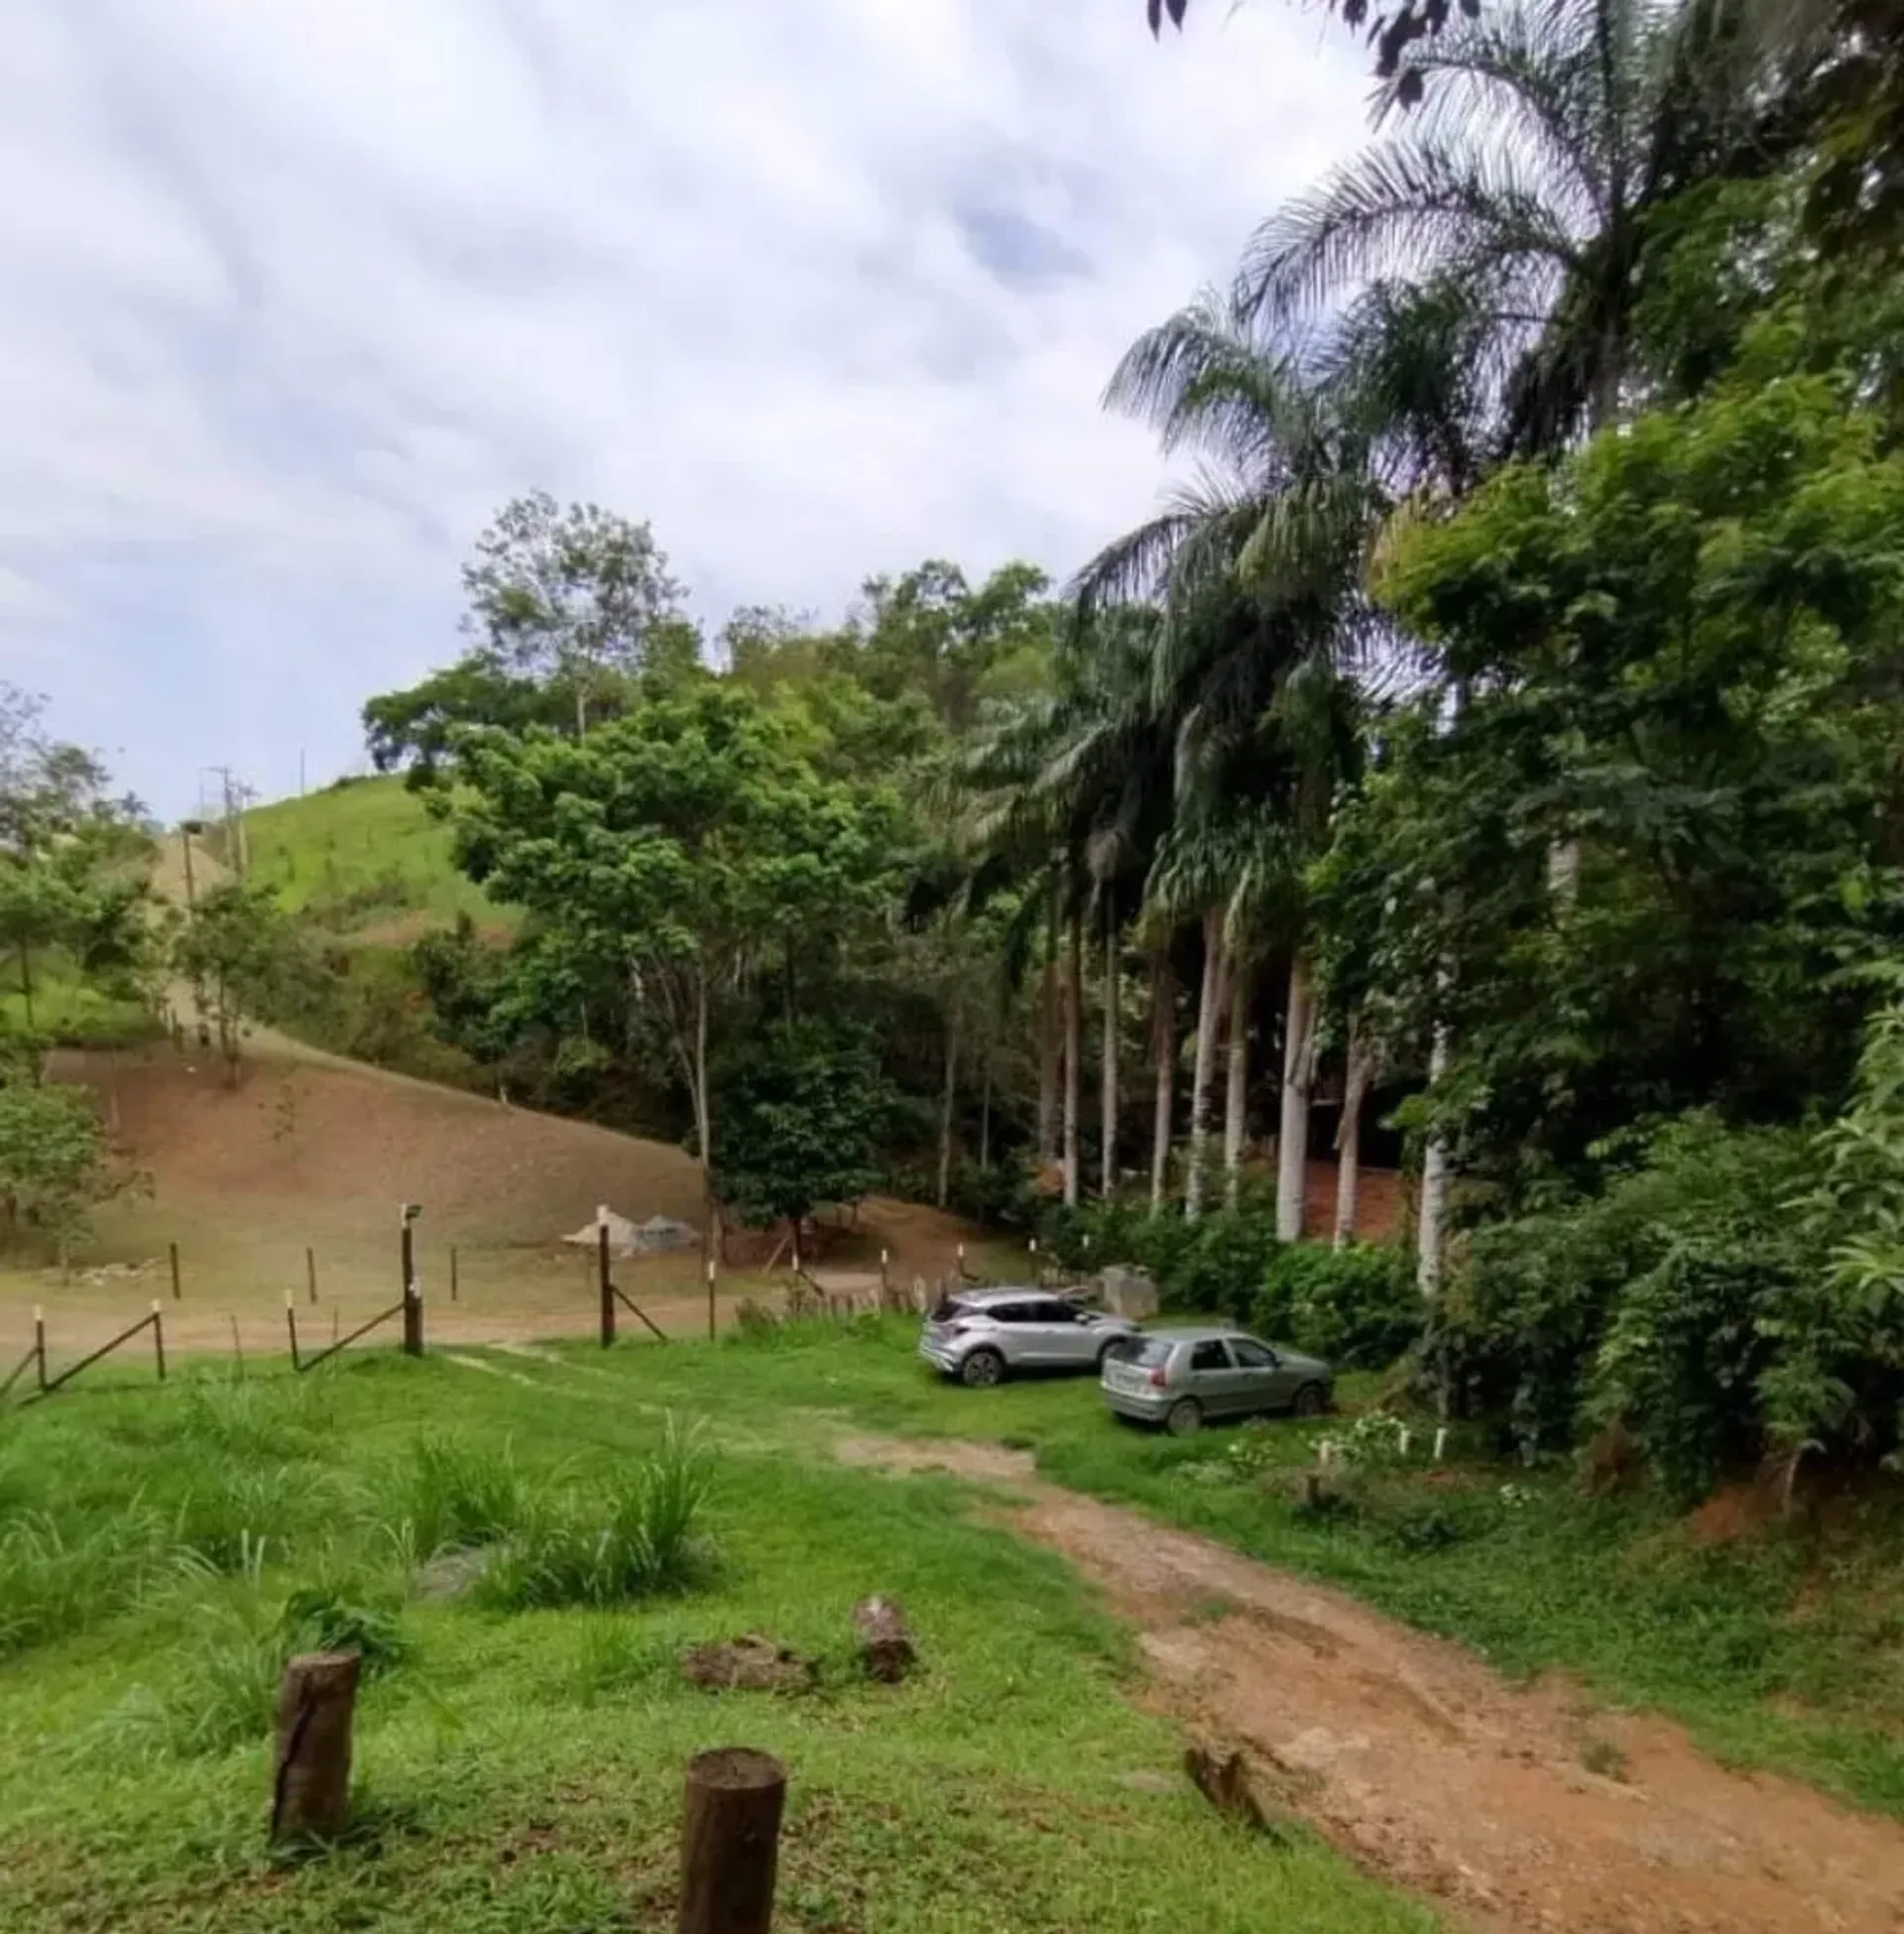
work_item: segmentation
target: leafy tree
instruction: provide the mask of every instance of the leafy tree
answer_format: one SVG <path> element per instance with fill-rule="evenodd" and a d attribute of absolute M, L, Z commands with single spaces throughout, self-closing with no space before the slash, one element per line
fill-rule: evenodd
<path fill-rule="evenodd" d="M 231 881 L 199 896 L 194 908 L 173 926 L 170 954 L 174 970 L 192 987 L 201 1027 L 215 1027 L 228 1085 L 237 1086 L 245 1024 L 308 1000 L 320 969 L 297 923 L 283 910 L 269 888 Z"/>
<path fill-rule="evenodd" d="M 647 523 L 634 523 L 592 504 L 559 505 L 544 492 L 513 500 L 480 538 L 462 576 L 470 607 L 464 626 L 499 664 L 569 692 L 579 736 L 616 675 L 631 676 L 644 666 L 662 622 L 677 618 L 680 592 Z"/>
<path fill-rule="evenodd" d="M 717 1101 L 714 1175 L 718 1198 L 752 1227 L 765 1227 L 784 1219 L 796 1235 L 818 1206 L 854 1204 L 875 1186 L 880 1176 L 879 1150 L 893 1101 L 875 1046 L 863 1031 L 817 1020 L 797 1019 L 763 1027 L 724 1058 L 715 1078 Z"/>
<path fill-rule="evenodd" d="M 379 773 L 408 767 L 418 777 L 426 780 L 446 757 L 454 731 L 460 726 L 484 724 L 519 729 L 535 723 L 557 728 L 573 715 L 572 695 L 534 676 L 515 674 L 493 653 L 483 650 L 427 676 L 416 685 L 373 697 L 362 707 L 362 720 L 372 759 Z"/>
<path fill-rule="evenodd" d="M 796 728 L 743 689 L 710 681 L 652 703 L 576 742 L 542 732 L 471 732 L 458 741 L 458 790 L 450 810 L 460 865 L 496 899 L 530 907 L 538 922 L 538 945 L 586 985 L 617 988 L 662 1031 L 687 1089 L 704 1174 L 710 1174 L 715 1141 L 711 1069 L 721 1006 L 737 995 L 748 969 L 793 948 L 826 953 L 887 902 L 894 860 L 895 806 L 891 797 L 821 778 L 799 750 Z"/>
<path fill-rule="evenodd" d="M 10 1229 L 24 1222 L 46 1231 L 54 1240 L 63 1269 L 71 1243 L 84 1235 L 92 1207 L 139 1185 L 141 1178 L 115 1160 L 88 1092 L 80 1088 L 13 1080 L 0 1082 L 0 1198 L 6 1202 Z"/>

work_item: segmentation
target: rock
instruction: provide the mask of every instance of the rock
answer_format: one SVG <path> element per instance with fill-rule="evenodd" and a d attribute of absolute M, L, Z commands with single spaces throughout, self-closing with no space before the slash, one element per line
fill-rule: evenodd
<path fill-rule="evenodd" d="M 1120 1266 L 1110 1266 L 1102 1271 L 1103 1305 L 1111 1313 L 1135 1321 L 1154 1315 L 1160 1303 L 1154 1279 L 1145 1270 Z"/>
<path fill-rule="evenodd" d="M 1116 1784 L 1129 1790 L 1159 1795 L 1173 1794 L 1180 1790 L 1179 1781 L 1171 1775 L 1152 1768 L 1136 1768 L 1116 1775 Z"/>
<path fill-rule="evenodd" d="M 681 1656 L 681 1672 L 690 1682 L 711 1689 L 733 1689 L 767 1691 L 800 1691 L 813 1685 L 817 1669 L 814 1662 L 761 1634 L 747 1634 L 733 1640 L 706 1642 L 689 1647 Z"/>
<path fill-rule="evenodd" d="M 1185 1769 L 1192 1781 L 1219 1811 L 1246 1825 L 1279 1839 L 1288 1839 L 1294 1830 L 1294 1819 L 1276 1798 L 1273 1778 L 1240 1749 L 1200 1740 L 1185 1750 Z"/>
<path fill-rule="evenodd" d="M 440 1551 L 417 1569 L 414 1589 L 415 1597 L 427 1602 L 452 1600 L 463 1596 L 481 1576 L 487 1567 L 491 1555 L 486 1549 L 471 1548 Z"/>
<path fill-rule="evenodd" d="M 862 1661 L 868 1676 L 886 1683 L 898 1683 L 917 1660 L 916 1649 L 896 1599 L 877 1594 L 862 1601 L 853 1611 L 853 1623 L 860 1635 Z"/>

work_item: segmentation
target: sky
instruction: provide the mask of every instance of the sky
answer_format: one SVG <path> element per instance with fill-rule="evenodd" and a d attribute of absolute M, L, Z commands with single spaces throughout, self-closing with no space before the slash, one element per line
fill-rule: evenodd
<path fill-rule="evenodd" d="M 359 706 L 459 654 L 460 559 L 500 504 L 536 487 L 649 520 L 709 634 L 740 604 L 777 604 L 835 621 L 868 575 L 949 555 L 975 576 L 1019 555 L 1062 577 L 1154 506 L 1166 475 L 1148 432 L 1100 410 L 1102 387 L 1130 339 L 1231 269 L 1253 224 L 1363 138 L 1367 56 L 1325 13 L 1292 0 L 1200 0 L 1184 33 L 1150 41 L 1140 0 L 8 0 L 0 130 L 0 677 L 47 695 L 52 728 L 103 753 L 118 779 L 168 818 L 193 808 L 210 765 L 229 765 L 270 798 L 363 767 Z"/>

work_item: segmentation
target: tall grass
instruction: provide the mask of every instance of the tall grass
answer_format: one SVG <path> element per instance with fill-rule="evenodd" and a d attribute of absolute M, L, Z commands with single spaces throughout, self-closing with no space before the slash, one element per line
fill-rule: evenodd
<path fill-rule="evenodd" d="M 173 1561 L 177 1551 L 157 1518 L 136 1505 L 116 1512 L 89 1516 L 66 1524 L 46 1511 L 23 1511 L 0 1524 L 0 1656 L 79 1630 L 117 1612 L 136 1597 L 143 1584 Z"/>
<path fill-rule="evenodd" d="M 556 1492 L 533 1500 L 522 1525 L 507 1541 L 481 1581 L 479 1596 L 505 1610 L 577 1605 L 605 1606 L 688 1588 L 711 1566 L 712 1550 L 696 1530 L 713 1479 L 713 1453 L 698 1425 L 684 1428 L 670 1415 L 658 1451 L 596 1489 Z"/>
<path fill-rule="evenodd" d="M 414 1438 L 388 1484 L 373 1494 L 370 1518 L 391 1539 L 404 1563 L 414 1567 L 443 1552 L 477 1548 L 503 1540 L 523 1527 L 533 1511 L 531 1496 L 507 1443 L 498 1446 L 447 1433 L 429 1432 Z"/>

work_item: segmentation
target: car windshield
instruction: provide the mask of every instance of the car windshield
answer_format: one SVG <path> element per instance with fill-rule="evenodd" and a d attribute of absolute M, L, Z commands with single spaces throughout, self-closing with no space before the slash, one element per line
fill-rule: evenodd
<path fill-rule="evenodd" d="M 1147 1368 L 1159 1367 L 1168 1360 L 1172 1346 L 1166 1340 L 1141 1336 L 1131 1336 L 1114 1342 L 1109 1348 L 1109 1354 L 1117 1360 Z"/>

